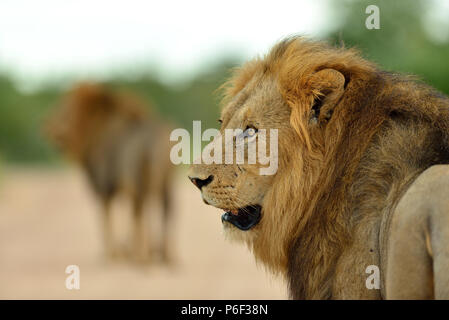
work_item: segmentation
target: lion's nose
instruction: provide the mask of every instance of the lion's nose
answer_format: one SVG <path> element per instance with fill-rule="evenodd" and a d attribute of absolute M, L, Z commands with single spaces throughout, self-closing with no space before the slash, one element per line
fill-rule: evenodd
<path fill-rule="evenodd" d="M 206 186 L 212 182 L 214 177 L 211 175 L 206 178 L 207 179 L 203 179 L 196 177 L 190 177 L 189 175 L 189 178 L 193 184 L 199 188 L 201 191 L 202 187 Z"/>

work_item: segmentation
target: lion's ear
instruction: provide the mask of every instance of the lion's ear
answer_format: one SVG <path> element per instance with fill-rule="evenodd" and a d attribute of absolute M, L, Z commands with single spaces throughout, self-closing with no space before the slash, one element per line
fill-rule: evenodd
<path fill-rule="evenodd" d="M 309 117 L 311 123 L 324 123 L 330 120 L 335 107 L 343 94 L 345 87 L 345 78 L 342 73 L 334 69 L 323 69 L 312 75 L 309 83 L 314 97 L 312 105 L 311 104 L 310 119 Z"/>

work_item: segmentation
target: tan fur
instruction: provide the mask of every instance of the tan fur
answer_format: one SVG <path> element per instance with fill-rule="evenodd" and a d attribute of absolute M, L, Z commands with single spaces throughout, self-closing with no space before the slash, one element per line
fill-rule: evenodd
<path fill-rule="evenodd" d="M 141 101 L 130 93 L 114 92 L 100 84 L 86 83 L 74 87 L 65 97 L 59 109 L 55 111 L 46 128 L 50 137 L 61 149 L 82 166 L 86 173 L 93 190 L 103 204 L 105 223 L 105 243 L 108 254 L 112 255 L 121 254 L 113 241 L 111 230 L 110 207 L 116 195 L 123 193 L 131 200 L 134 224 L 133 241 L 135 257 L 141 260 L 148 260 L 150 251 L 147 236 L 148 230 L 144 217 L 144 206 L 151 194 L 161 201 L 164 212 L 164 239 L 161 251 L 164 259 L 168 259 L 168 229 L 167 225 L 169 216 L 170 196 L 169 184 L 172 167 L 169 161 L 169 127 L 161 122 Z"/>
<path fill-rule="evenodd" d="M 242 207 L 249 204 L 262 205 L 262 220 L 250 231 L 240 231 L 227 223 L 223 224 L 229 237 L 245 241 L 253 252 L 256 258 L 274 272 L 284 275 L 288 280 L 291 296 L 296 299 L 351 298 L 386 298 L 385 284 L 390 223 L 397 203 L 410 185 L 421 172 L 435 164 L 448 163 L 449 103 L 447 98 L 430 88 L 409 78 L 381 71 L 353 50 L 334 48 L 322 43 L 294 37 L 277 44 L 266 57 L 253 60 L 235 71 L 234 77 L 226 84 L 221 132 L 226 128 L 244 128 L 249 124 L 260 129 L 279 129 L 279 168 L 275 176 L 259 176 L 258 165 L 193 165 L 188 175 L 204 179 L 212 175 L 214 180 L 202 189 L 203 198 L 211 205 L 228 210 Z M 382 283 L 381 290 L 370 290 L 365 287 L 366 269 L 370 265 L 380 266 Z"/>
<path fill-rule="evenodd" d="M 449 188 L 449 166 L 439 165 L 430 168 L 418 177 L 399 201 L 388 232 L 386 275 L 386 297 L 390 299 L 449 299 L 449 276 L 447 272 L 449 264 L 448 246 L 449 232 L 449 199 L 447 195 Z"/>

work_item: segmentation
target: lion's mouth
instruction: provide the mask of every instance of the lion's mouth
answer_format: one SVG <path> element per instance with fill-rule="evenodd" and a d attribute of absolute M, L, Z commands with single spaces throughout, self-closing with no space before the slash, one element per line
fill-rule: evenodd
<path fill-rule="evenodd" d="M 236 227 L 241 230 L 246 231 L 257 225 L 261 218 L 261 206 L 257 205 L 250 205 L 245 207 L 238 209 L 228 211 L 223 214 L 221 218 L 223 223 L 226 222 L 230 223 Z"/>

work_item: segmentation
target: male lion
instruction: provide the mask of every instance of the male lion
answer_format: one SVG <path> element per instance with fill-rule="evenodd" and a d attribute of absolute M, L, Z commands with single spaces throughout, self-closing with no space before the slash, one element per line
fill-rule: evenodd
<path fill-rule="evenodd" d="M 381 71 L 373 64 L 361 58 L 356 51 L 331 47 L 323 43 L 293 37 L 280 42 L 263 58 L 252 60 L 237 70 L 226 86 L 221 130 L 240 128 L 257 138 L 259 129 L 278 129 L 279 168 L 274 175 L 259 175 L 260 164 L 198 164 L 191 167 L 189 177 L 201 191 L 205 202 L 225 211 L 222 220 L 227 236 L 245 241 L 258 260 L 263 262 L 272 272 L 283 274 L 288 281 L 290 296 L 295 299 L 449 298 L 449 197 L 449 169 L 445 166 L 431 166 L 449 163 L 449 99 L 433 89 L 408 77 Z M 380 270 L 380 290 L 376 290 L 376 283 L 365 270 L 376 270 Z"/>
<path fill-rule="evenodd" d="M 139 260 L 149 260 L 150 254 L 146 236 L 148 232 L 144 217 L 144 204 L 151 194 L 162 201 L 163 213 L 163 238 L 161 252 L 164 262 L 168 257 L 168 220 L 170 216 L 170 193 L 169 186 L 172 167 L 169 161 L 169 128 L 158 119 L 154 114 L 148 115 L 148 109 L 136 98 L 129 93 L 113 92 L 101 84 L 83 83 L 73 88 L 64 99 L 61 106 L 51 118 L 46 128 L 50 137 L 59 147 L 80 164 L 86 173 L 93 190 L 101 202 L 104 209 L 104 228 L 106 253 L 110 256 L 121 254 L 113 240 L 110 212 L 111 202 L 121 192 L 131 200 L 134 225 L 133 238 L 133 249 L 135 257 Z"/>

